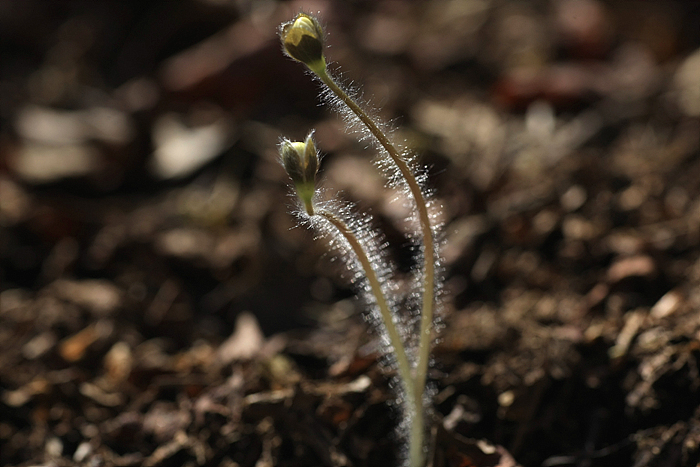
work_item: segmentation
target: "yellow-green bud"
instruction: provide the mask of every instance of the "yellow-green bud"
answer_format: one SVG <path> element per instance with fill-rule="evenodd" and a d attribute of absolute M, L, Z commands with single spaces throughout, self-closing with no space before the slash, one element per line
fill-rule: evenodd
<path fill-rule="evenodd" d="M 306 210 L 309 215 L 313 215 L 313 208 L 312 199 L 315 193 L 316 187 L 315 180 L 319 165 L 319 160 L 318 155 L 313 137 L 313 132 L 309 132 L 304 142 L 293 142 L 284 138 L 279 146 L 279 151 L 282 164 L 295 185 L 297 194 L 304 204 Z"/>
<path fill-rule="evenodd" d="M 294 20 L 283 24 L 280 28 L 280 35 L 284 51 L 292 58 L 307 65 L 312 71 L 317 72 L 325 68 L 326 65 L 323 53 L 324 46 L 323 31 L 318 20 L 313 16 L 300 12 Z"/>

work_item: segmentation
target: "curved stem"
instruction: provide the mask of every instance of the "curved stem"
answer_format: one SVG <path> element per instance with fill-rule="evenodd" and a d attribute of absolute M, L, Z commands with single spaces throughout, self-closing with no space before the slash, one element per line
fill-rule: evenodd
<path fill-rule="evenodd" d="M 344 103 L 348 106 L 369 130 L 387 152 L 406 182 L 413 198 L 418 212 L 423 240 L 424 255 L 423 278 L 423 292 L 418 356 L 414 381 L 415 389 L 415 417 L 411 432 L 411 450 L 420 449 L 422 460 L 423 440 L 423 418 L 424 414 L 423 401 L 423 395 L 426 382 L 432 336 L 432 330 L 435 283 L 435 250 L 433 234 L 426 202 L 420 186 L 406 161 L 386 135 L 369 116 L 342 88 L 338 86 L 329 74 L 325 67 L 321 70 L 313 70 L 324 84 Z"/>
<path fill-rule="evenodd" d="M 333 225 L 348 242 L 359 261 L 367 278 L 381 314 L 390 341 L 395 353 L 399 375 L 405 388 L 407 398 L 410 404 L 415 404 L 416 394 L 412 384 L 411 369 L 402 340 L 395 324 L 380 282 L 370 260 L 360 242 L 344 221 L 329 211 L 322 209 L 315 211 L 317 215 L 321 216 Z"/>

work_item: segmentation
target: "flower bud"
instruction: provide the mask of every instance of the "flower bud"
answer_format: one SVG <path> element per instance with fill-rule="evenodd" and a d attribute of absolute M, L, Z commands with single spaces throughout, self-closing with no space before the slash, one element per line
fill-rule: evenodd
<path fill-rule="evenodd" d="M 306 136 L 305 142 L 293 142 L 286 139 L 283 139 L 279 146 L 279 151 L 282 164 L 295 185 L 297 194 L 304 204 L 306 210 L 309 215 L 313 215 L 313 208 L 312 199 L 316 190 L 315 180 L 319 165 L 319 160 L 318 155 L 313 137 L 313 131 Z"/>
<path fill-rule="evenodd" d="M 323 31 L 318 20 L 313 16 L 300 12 L 294 20 L 283 24 L 280 29 L 280 35 L 284 51 L 292 58 L 308 66 L 313 71 L 324 69 L 326 65 L 323 53 L 324 46 Z"/>

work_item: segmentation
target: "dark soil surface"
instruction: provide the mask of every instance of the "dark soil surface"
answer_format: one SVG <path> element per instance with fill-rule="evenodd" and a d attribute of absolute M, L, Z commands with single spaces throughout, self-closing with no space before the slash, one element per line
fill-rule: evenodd
<path fill-rule="evenodd" d="M 299 140 L 313 127 L 323 155 L 323 183 L 372 213 L 389 240 L 399 275 L 409 277 L 415 261 L 405 236 L 407 214 L 371 166 L 372 152 L 344 132 L 342 120 L 318 103 L 317 87 L 301 67 L 282 56 L 275 29 L 301 9 L 320 12 L 328 34 L 329 56 L 352 82 L 430 167 L 430 184 L 443 207 L 445 275 L 444 311 L 429 378 L 434 389 L 430 460 L 434 467 L 578 466 L 676 467 L 700 464 L 700 6 L 696 1 L 503 0 L 365 1 L 192 0 L 137 2 L 112 0 L 3 0 L 0 13 L 0 465 L 51 466 L 391 467 L 399 462 L 401 448 L 391 371 L 383 369 L 374 331 L 363 319 L 363 306 L 340 273 L 344 266 L 289 215 L 288 178 L 277 162 L 276 145 L 282 135 Z"/>

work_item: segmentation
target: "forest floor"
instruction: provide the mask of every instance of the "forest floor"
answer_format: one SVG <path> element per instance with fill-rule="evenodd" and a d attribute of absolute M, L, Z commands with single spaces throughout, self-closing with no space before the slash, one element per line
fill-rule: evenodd
<path fill-rule="evenodd" d="M 317 84 L 281 52 L 275 30 L 300 10 L 319 11 L 328 34 L 329 56 L 358 87 L 430 169 L 429 184 L 443 208 L 444 293 L 439 337 L 429 378 L 434 395 L 430 431 L 431 467 L 584 466 L 680 467 L 700 464 L 700 7 L 693 1 L 503 0 L 438 0 L 422 2 L 250 1 L 183 0 L 150 2 L 5 0 L 0 15 L 0 465 L 57 466 L 385 467 L 397 465 L 402 451 L 393 381 L 351 285 L 341 278 L 343 265 L 289 215 L 288 178 L 277 162 L 276 145 L 282 135 L 298 140 L 315 127 L 325 185 L 370 211 L 385 234 L 404 285 L 415 267 L 404 208 L 373 168 L 371 152 L 344 131 L 342 121 L 319 103 Z"/>

